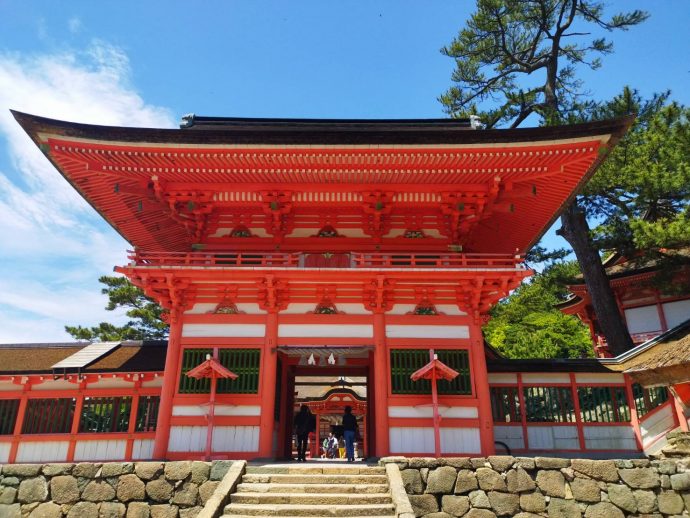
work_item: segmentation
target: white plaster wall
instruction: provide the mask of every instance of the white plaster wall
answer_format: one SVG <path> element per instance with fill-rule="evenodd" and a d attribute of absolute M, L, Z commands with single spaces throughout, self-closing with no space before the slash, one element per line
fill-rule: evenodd
<path fill-rule="evenodd" d="M 525 447 L 523 434 L 523 430 L 521 426 L 508 426 L 494 425 L 494 440 L 505 443 L 511 450 L 516 449 L 522 449 Z"/>
<path fill-rule="evenodd" d="M 416 305 L 414 304 L 396 304 L 386 313 L 392 315 L 403 315 L 407 314 L 411 312 L 415 309 Z"/>
<path fill-rule="evenodd" d="M 11 445 L 11 443 L 7 442 L 0 442 L 0 463 L 4 463 L 8 462 Z"/>
<path fill-rule="evenodd" d="M 447 315 L 460 316 L 465 316 L 468 314 L 460 310 L 457 305 L 436 304 L 437 311 L 444 313 Z"/>
<path fill-rule="evenodd" d="M 585 445 L 587 449 L 605 450 L 609 449 L 626 450 L 636 450 L 637 448 L 633 430 L 631 426 L 590 426 L 584 425 L 583 430 L 585 441 Z"/>
<path fill-rule="evenodd" d="M 126 448 L 126 440 L 82 440 L 76 442 L 74 457 L 74 461 L 112 461 L 124 459 Z"/>
<path fill-rule="evenodd" d="M 218 305 L 215 303 L 197 303 L 189 310 L 185 311 L 185 314 L 208 314 L 213 312 Z M 264 314 L 267 312 L 260 308 L 258 303 L 235 303 L 238 310 L 247 314 Z"/>
<path fill-rule="evenodd" d="M 522 378 L 523 383 L 528 384 L 540 384 L 563 383 L 570 383 L 570 378 L 568 373 L 523 373 Z"/>
<path fill-rule="evenodd" d="M 14 383 L 10 381 L 0 381 L 0 391 L 20 391 L 22 390 L 22 386 Z"/>
<path fill-rule="evenodd" d="M 254 452 L 258 451 L 259 439 L 259 426 L 219 426 L 214 428 L 213 433 L 212 450 L 218 452 Z"/>
<path fill-rule="evenodd" d="M 447 315 L 460 316 L 464 316 L 468 314 L 459 309 L 457 305 L 447 304 L 439 304 L 435 306 L 438 311 Z M 415 309 L 416 305 L 414 304 L 396 304 L 386 313 L 392 315 L 403 315 L 407 314 L 411 312 Z"/>
<path fill-rule="evenodd" d="M 488 373 L 488 379 L 490 384 L 496 384 L 500 383 L 507 384 L 511 383 L 513 384 L 517 384 L 517 375 L 512 373 Z"/>
<path fill-rule="evenodd" d="M 433 417 L 433 408 L 430 406 L 390 406 L 388 414 L 393 418 L 429 418 Z M 452 407 L 440 406 L 439 413 L 442 417 L 451 418 L 466 418 L 470 419 L 478 417 L 478 411 L 476 407 L 463 407 L 465 406 Z"/>
<path fill-rule="evenodd" d="M 389 447 L 391 452 L 396 454 L 429 453 L 434 453 L 434 429 L 426 427 L 391 427 L 389 430 Z"/>
<path fill-rule="evenodd" d="M 337 228 L 338 233 L 343 236 L 357 238 L 366 238 L 371 237 L 360 228 Z"/>
<path fill-rule="evenodd" d="M 245 405 L 215 405 L 214 414 L 218 416 L 259 416 L 261 412 L 261 406 Z M 208 405 L 186 405 L 184 406 L 174 406 L 172 412 L 172 416 L 204 416 L 208 414 Z"/>
<path fill-rule="evenodd" d="M 72 383 L 65 379 L 51 380 L 45 379 L 47 380 L 43 382 L 35 385 L 32 385 L 31 390 L 34 391 L 41 391 L 64 390 L 75 390 L 79 387 L 77 383 Z"/>
<path fill-rule="evenodd" d="M 651 443 L 657 436 L 674 428 L 675 424 L 673 409 L 671 405 L 666 405 L 665 407 L 655 412 L 647 418 L 643 418 L 640 424 L 640 428 L 643 444 L 645 447 Z"/>
<path fill-rule="evenodd" d="M 292 233 L 286 235 L 286 237 L 310 237 L 315 235 L 319 232 L 320 228 L 312 227 L 299 227 L 294 229 Z M 330 238 L 333 239 L 338 239 L 336 238 Z"/>
<path fill-rule="evenodd" d="M 207 426 L 172 426 L 170 432 L 168 450 L 171 452 L 191 452 L 204 451 L 206 446 Z"/>
<path fill-rule="evenodd" d="M 134 387 L 134 381 L 130 380 L 125 380 L 118 378 L 112 378 L 112 376 L 102 376 L 104 377 L 93 383 L 88 383 L 88 389 L 102 389 L 117 388 L 130 389 Z"/>
<path fill-rule="evenodd" d="M 345 314 L 362 315 L 369 315 L 373 314 L 362 304 L 358 303 L 337 303 L 336 301 L 336 306 L 339 311 L 343 311 Z M 312 312 L 314 308 L 312 307 Z"/>
<path fill-rule="evenodd" d="M 528 435 L 529 450 L 550 450 L 573 449 L 580 449 L 577 430 L 576 426 L 527 426 Z"/>
<path fill-rule="evenodd" d="M 480 432 L 479 428 L 450 428 L 442 427 L 440 430 L 440 437 L 441 453 L 446 454 L 473 453 L 478 455 L 481 451 Z"/>
<path fill-rule="evenodd" d="M 66 461 L 69 444 L 69 441 L 46 441 L 36 442 L 32 441 L 20 443 L 18 448 L 16 462 L 21 463 L 54 462 L 61 462 Z"/>
<path fill-rule="evenodd" d="M 265 337 L 265 324 L 183 324 L 182 337 Z"/>
<path fill-rule="evenodd" d="M 142 382 L 142 387 L 149 388 L 151 388 L 162 387 L 163 381 L 163 376 L 159 376 L 147 381 Z"/>
<path fill-rule="evenodd" d="M 461 339 L 469 338 L 469 327 L 464 325 L 452 326 L 446 325 L 442 326 L 426 325 L 396 325 L 390 324 L 386 326 L 386 336 L 389 338 L 438 338 Z"/>
<path fill-rule="evenodd" d="M 624 383 L 624 377 L 622 374 L 614 373 L 576 373 L 576 381 L 581 384 L 594 383 Z"/>
<path fill-rule="evenodd" d="M 152 459 L 153 455 L 154 441 L 153 439 L 137 439 L 133 441 L 132 456 L 134 460 L 147 460 Z"/>
<path fill-rule="evenodd" d="M 639 333 L 652 332 L 661 330 L 661 325 L 656 305 L 634 308 L 625 310 L 625 315 L 628 328 L 631 334 Z"/>
<path fill-rule="evenodd" d="M 281 311 L 281 314 L 307 314 L 314 311 L 316 304 L 314 303 L 290 303 L 285 309 Z M 343 312 L 346 314 L 368 315 L 372 313 L 365 308 L 364 304 L 354 303 L 335 303 L 338 310 Z"/>
<path fill-rule="evenodd" d="M 670 329 L 682 323 L 690 318 L 690 299 L 688 300 L 682 300 L 665 303 L 662 305 L 668 328 Z"/>
<path fill-rule="evenodd" d="M 373 325 L 361 324 L 362 325 L 352 324 L 279 324 L 278 329 L 278 333 L 279 337 L 333 337 L 356 338 L 373 338 Z"/>

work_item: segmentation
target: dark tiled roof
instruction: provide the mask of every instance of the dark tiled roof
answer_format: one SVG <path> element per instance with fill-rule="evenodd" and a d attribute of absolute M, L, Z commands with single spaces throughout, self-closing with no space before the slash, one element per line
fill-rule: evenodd
<path fill-rule="evenodd" d="M 53 133 L 73 138 L 86 138 L 125 142 L 206 144 L 239 144 L 308 145 L 409 144 L 478 144 L 551 141 L 557 139 L 588 137 L 595 135 L 611 134 L 618 138 L 623 135 L 632 122 L 632 117 L 560 126 L 510 129 L 470 130 L 465 119 L 392 119 L 388 120 L 306 119 L 251 119 L 194 116 L 194 124 L 188 129 L 172 129 L 116 127 L 67 122 L 23 113 L 12 110 L 13 116 L 34 140 L 39 144 L 38 134 L 44 132 Z"/>

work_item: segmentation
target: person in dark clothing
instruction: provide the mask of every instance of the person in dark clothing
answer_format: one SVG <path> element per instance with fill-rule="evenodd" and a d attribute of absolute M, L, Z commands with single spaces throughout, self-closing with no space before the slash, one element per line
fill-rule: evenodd
<path fill-rule="evenodd" d="M 297 446 L 298 456 L 297 460 L 304 462 L 306 461 L 306 454 L 308 443 L 308 438 L 312 425 L 312 415 L 309 409 L 306 405 L 301 405 L 300 410 L 296 415 L 294 419 L 294 430 L 297 437 Z"/>
<path fill-rule="evenodd" d="M 354 454 L 354 443 L 357 431 L 357 422 L 355 417 L 352 413 L 352 409 L 350 406 L 346 406 L 342 421 L 344 440 L 345 438 L 346 454 L 348 462 L 354 462 L 355 459 Z"/>

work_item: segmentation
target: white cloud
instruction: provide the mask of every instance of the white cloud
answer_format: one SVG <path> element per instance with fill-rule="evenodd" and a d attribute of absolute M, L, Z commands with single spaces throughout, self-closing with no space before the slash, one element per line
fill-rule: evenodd
<path fill-rule="evenodd" d="M 68 21 L 68 27 L 69 31 L 73 34 L 75 34 L 81 31 L 82 27 L 82 22 L 80 18 L 75 16 L 75 17 L 70 18 Z"/>
<path fill-rule="evenodd" d="M 95 41 L 84 51 L 37 55 L 0 52 L 0 134 L 4 144 L 0 151 L 0 297 L 0 343 L 23 341 L 63 341 L 72 339 L 62 329 L 64 324 L 92 325 L 100 321 L 113 319 L 113 314 L 102 309 L 106 301 L 100 292 L 97 277 L 111 273 L 113 266 L 124 262 L 127 245 L 69 185 L 39 151 L 9 113 L 9 108 L 47 117 L 71 121 L 123 126 L 175 127 L 169 110 L 147 104 L 130 84 L 130 65 L 127 55 L 120 49 L 101 41 Z"/>

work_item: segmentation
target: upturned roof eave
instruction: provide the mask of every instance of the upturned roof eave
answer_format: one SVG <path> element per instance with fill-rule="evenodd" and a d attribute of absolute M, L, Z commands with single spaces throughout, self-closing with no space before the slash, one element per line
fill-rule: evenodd
<path fill-rule="evenodd" d="M 192 144 L 274 144 L 278 145 L 321 144 L 392 144 L 409 145 L 509 143 L 514 142 L 534 142 L 578 138 L 599 135 L 610 135 L 615 141 L 624 134 L 632 122 L 632 116 L 608 120 L 561 126 L 508 129 L 472 130 L 450 118 L 446 124 L 437 119 L 372 120 L 365 122 L 359 120 L 307 119 L 241 119 L 244 123 L 235 123 L 204 130 L 145 128 L 97 125 L 63 121 L 11 110 L 12 115 L 37 144 L 37 133 L 47 133 L 74 138 L 85 138 L 105 141 Z"/>

